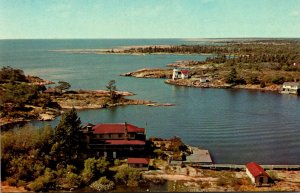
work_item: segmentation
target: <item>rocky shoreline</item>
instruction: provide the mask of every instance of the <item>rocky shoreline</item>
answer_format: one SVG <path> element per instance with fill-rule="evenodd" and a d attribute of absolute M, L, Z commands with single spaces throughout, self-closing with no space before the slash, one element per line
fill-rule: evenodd
<path fill-rule="evenodd" d="M 260 84 L 229 84 L 222 80 L 215 78 L 216 79 L 212 79 L 208 82 L 202 83 L 201 84 L 199 76 L 192 76 L 191 78 L 185 79 L 180 79 L 172 80 L 172 69 L 168 68 L 145 68 L 139 70 L 122 74 L 120 75 L 122 76 L 126 76 L 140 78 L 158 78 L 167 79 L 164 81 L 167 85 L 168 84 L 179 86 L 193 87 L 198 88 L 219 88 L 226 89 L 230 88 L 235 89 L 248 89 L 253 90 L 268 91 L 279 92 L 281 88 L 281 86 L 280 85 L 272 84 L 266 85 L 266 86 L 262 88 Z M 186 65 L 183 65 L 178 62 L 178 64 L 172 64 L 167 66 L 171 66 L 182 67 Z M 188 64 L 190 63 L 185 61 L 184 64 Z"/>
<path fill-rule="evenodd" d="M 0 118 L 0 127 L 5 129 L 5 125 L 16 123 L 28 122 L 33 120 L 48 121 L 54 120 L 56 117 L 61 115 L 65 110 L 69 109 L 74 108 L 78 110 L 97 109 L 111 108 L 113 107 L 129 105 L 143 105 L 152 107 L 165 106 L 175 106 L 172 104 L 167 103 L 165 104 L 161 104 L 148 100 L 130 99 L 124 98 L 127 96 L 133 96 L 134 94 L 130 92 L 120 91 L 116 91 L 116 94 L 120 96 L 120 99 L 114 103 L 110 102 L 109 95 L 109 91 L 103 90 L 74 90 L 63 93 L 60 95 L 51 94 L 52 101 L 58 104 L 61 108 L 44 108 L 33 106 L 25 106 L 31 109 L 31 111 L 23 113 L 27 116 L 16 118 L 12 118 L 8 117 L 4 118 Z"/>
<path fill-rule="evenodd" d="M 201 88 L 212 88 L 231 89 L 246 89 L 253 90 L 266 91 L 279 92 L 281 88 L 281 86 L 277 85 L 270 85 L 263 88 L 259 87 L 261 86 L 257 84 L 249 84 L 241 85 L 229 84 L 219 81 L 218 81 L 211 83 L 200 83 L 200 81 L 198 80 L 187 80 L 181 79 L 177 80 L 167 79 L 169 80 L 165 80 L 165 83 L 173 85 L 190 87 Z"/>
<path fill-rule="evenodd" d="M 166 68 L 168 69 L 154 68 L 145 68 L 135 71 L 122 74 L 120 75 L 123 76 L 129 76 L 139 78 L 171 78 L 172 76 L 172 69 Z"/>

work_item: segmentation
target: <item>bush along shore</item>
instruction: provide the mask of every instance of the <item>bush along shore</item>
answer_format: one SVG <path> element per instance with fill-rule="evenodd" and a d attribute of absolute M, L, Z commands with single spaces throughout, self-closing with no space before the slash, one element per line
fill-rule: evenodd
<path fill-rule="evenodd" d="M 116 82 L 113 80 L 108 83 L 105 90 L 70 90 L 71 85 L 67 82 L 60 80 L 56 86 L 46 88 L 46 85 L 55 84 L 54 82 L 45 80 L 38 77 L 26 76 L 22 70 L 9 67 L 3 67 L 0 71 L 0 92 L 1 96 L 0 101 L 0 125 L 1 129 L 5 129 L 10 124 L 20 122 L 24 122 L 32 120 L 51 120 L 60 115 L 64 110 L 73 108 L 78 109 L 95 109 L 106 108 L 125 105 L 137 105 L 160 106 L 160 104 L 147 100 L 126 99 L 126 96 L 132 96 L 134 93 L 117 91 Z"/>
<path fill-rule="evenodd" d="M 211 57 L 207 57 L 205 61 L 194 61 L 190 60 L 184 61 L 178 61 L 172 64 L 167 64 L 167 68 L 156 69 L 143 69 L 123 74 L 123 76 L 128 76 L 150 78 L 164 78 L 169 80 L 164 81 L 169 84 L 184 86 L 208 88 L 238 88 L 253 89 L 273 91 L 279 91 L 284 82 L 300 82 L 300 42 L 296 40 L 265 40 L 249 41 L 239 41 L 225 42 L 221 45 L 202 46 L 198 45 L 187 45 L 164 47 L 145 47 L 128 49 L 126 52 L 143 53 L 153 53 L 158 52 L 162 53 L 183 54 L 199 54 L 208 53 L 214 55 Z M 188 69 L 188 78 L 172 80 L 173 68 L 184 69 Z"/>

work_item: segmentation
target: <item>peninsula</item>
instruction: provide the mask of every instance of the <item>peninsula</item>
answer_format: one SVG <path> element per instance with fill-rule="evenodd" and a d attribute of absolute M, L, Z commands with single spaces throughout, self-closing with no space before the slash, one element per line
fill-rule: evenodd
<path fill-rule="evenodd" d="M 150 54 L 155 53 L 178 54 L 212 54 L 212 57 L 208 56 L 205 61 L 196 61 L 192 60 L 180 61 L 171 64 L 167 64 L 167 68 L 148 68 L 122 74 L 124 76 L 128 76 L 148 78 L 163 78 L 167 79 L 165 83 L 183 86 L 209 88 L 237 88 L 254 89 L 279 92 L 284 82 L 300 82 L 300 40 L 245 40 L 241 41 L 235 40 L 227 42 L 219 42 L 221 45 L 186 45 L 163 47 L 148 47 L 132 48 L 121 51 L 124 53 L 146 53 Z M 182 69 L 186 70 L 186 77 L 171 77 L 175 69 Z"/>
<path fill-rule="evenodd" d="M 78 109 L 97 109 L 113 107 L 117 106 L 130 105 L 164 106 L 168 106 L 170 105 L 158 104 L 148 100 L 129 99 L 125 97 L 135 95 L 131 92 L 117 91 L 116 86 L 114 81 L 109 82 L 107 86 L 107 90 L 68 90 L 71 86 L 68 82 L 61 81 L 55 86 L 46 88 L 46 85 L 55 84 L 54 82 L 42 79 L 38 77 L 30 76 L 26 76 L 22 70 L 9 67 L 3 67 L 0 71 L 0 92 L 1 96 L 0 105 L 1 110 L 0 117 L 0 125 L 2 129 L 7 124 L 19 122 L 23 122 L 33 120 L 51 120 L 60 115 L 64 110 L 73 108 Z"/>

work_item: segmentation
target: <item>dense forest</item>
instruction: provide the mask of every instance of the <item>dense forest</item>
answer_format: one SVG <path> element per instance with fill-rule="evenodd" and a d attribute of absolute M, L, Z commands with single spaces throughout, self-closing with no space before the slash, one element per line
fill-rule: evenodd
<path fill-rule="evenodd" d="M 165 53 L 188 54 L 216 54 L 214 55 L 222 54 L 234 56 L 242 56 L 241 58 L 250 62 L 274 62 L 291 64 L 300 61 L 300 41 L 295 40 L 295 41 L 282 40 L 262 41 L 256 42 L 258 41 L 241 42 L 231 42 L 223 43 L 220 45 L 183 45 L 162 47 L 158 46 L 140 47 L 127 49 L 123 51 L 126 53 Z"/>

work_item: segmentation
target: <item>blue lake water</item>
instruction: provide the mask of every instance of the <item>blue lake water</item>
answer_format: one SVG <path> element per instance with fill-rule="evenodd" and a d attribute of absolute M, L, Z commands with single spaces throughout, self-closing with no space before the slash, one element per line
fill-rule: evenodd
<path fill-rule="evenodd" d="M 276 93 L 244 90 L 220 89 L 206 89 L 182 87 L 164 84 L 162 79 L 142 79 L 119 76 L 120 74 L 146 67 L 163 67 L 178 60 L 203 60 L 208 56 L 198 55 L 151 55 L 139 56 L 135 55 L 73 54 L 61 52 L 54 52 L 50 50 L 69 49 L 83 49 L 116 48 L 123 46 L 139 45 L 170 44 L 178 45 L 199 43 L 203 44 L 212 43 L 208 40 L 190 41 L 178 39 L 126 40 L 0 40 L 0 66 L 10 66 L 23 69 L 25 73 L 39 76 L 43 78 L 55 81 L 63 80 L 71 83 L 73 89 L 104 89 L 109 80 L 116 80 L 118 90 L 130 91 L 136 94 L 133 98 L 145 99 L 163 103 L 173 103 L 177 106 L 166 107 L 128 106 L 109 109 L 79 111 L 78 113 L 83 123 L 120 122 L 128 122 L 147 129 L 147 136 L 169 137 L 178 136 L 182 138 L 185 143 L 205 148 L 211 151 L 215 163 L 232 163 L 243 164 L 251 161 L 255 161 L 261 164 L 300 164 L 300 97 L 288 95 L 281 95 Z M 50 122 L 34 121 L 30 123 L 38 127 L 47 124 L 56 125 L 60 118 Z"/>

